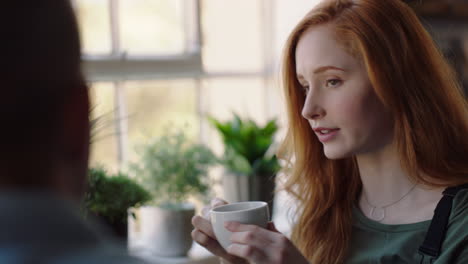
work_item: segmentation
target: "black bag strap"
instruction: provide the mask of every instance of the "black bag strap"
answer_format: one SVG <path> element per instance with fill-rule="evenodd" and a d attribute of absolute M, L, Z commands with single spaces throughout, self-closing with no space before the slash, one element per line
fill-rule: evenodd
<path fill-rule="evenodd" d="M 423 243 L 419 248 L 419 253 L 430 256 L 433 258 L 437 258 L 440 254 L 443 241 L 445 237 L 447 226 L 450 214 L 452 207 L 452 201 L 455 196 L 460 190 L 468 188 L 468 184 L 458 185 L 460 186 L 449 187 L 444 190 L 442 199 L 438 203 L 434 213 L 434 216 L 432 220 L 425 239 Z"/>

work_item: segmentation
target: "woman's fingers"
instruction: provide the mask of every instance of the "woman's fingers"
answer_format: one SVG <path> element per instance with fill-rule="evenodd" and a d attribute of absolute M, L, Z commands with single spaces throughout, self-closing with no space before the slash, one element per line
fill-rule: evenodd
<path fill-rule="evenodd" d="M 203 233 L 203 232 L 195 228 L 192 232 L 192 236 L 193 240 L 204 247 L 208 250 L 215 255 L 222 257 L 222 256 L 227 255 L 227 253 L 216 240 Z"/>
<path fill-rule="evenodd" d="M 227 202 L 219 198 L 215 198 L 211 200 L 210 205 L 203 207 L 201 214 L 205 219 L 210 220 L 210 213 L 211 209 L 215 208 L 222 205 L 228 204 Z"/>
<path fill-rule="evenodd" d="M 239 257 L 247 259 L 255 263 L 261 264 L 272 263 L 286 263 L 281 261 L 288 257 L 289 251 L 291 244 L 289 240 L 276 229 L 272 223 L 268 224 L 267 229 L 258 226 L 242 224 L 237 222 L 226 222 L 225 227 L 232 232 L 231 239 L 232 244 L 227 250 L 228 253 Z M 291 251 L 295 252 L 295 250 L 291 250 Z"/>
<path fill-rule="evenodd" d="M 195 228 L 192 232 L 192 236 L 193 240 L 204 247 L 209 251 L 215 255 L 227 261 L 221 263 L 241 264 L 245 264 L 249 263 L 246 260 L 230 254 L 222 247 L 216 239 L 211 223 L 210 218 L 210 213 L 211 209 L 227 204 L 227 202 L 219 198 L 215 198 L 211 200 L 210 205 L 206 206 L 202 209 L 201 216 L 194 216 L 192 219 L 192 223 Z"/>
<path fill-rule="evenodd" d="M 206 206 L 202 208 L 201 215 L 202 217 L 208 220 L 210 220 L 210 214 L 211 206 Z"/>
<path fill-rule="evenodd" d="M 253 225 L 249 225 L 241 224 L 237 222 L 228 222 L 224 225 L 229 231 L 233 232 L 231 239 L 232 243 L 241 244 L 251 245 L 258 248 L 262 248 L 266 245 L 272 245 L 276 243 L 280 236 L 277 233 L 269 231 L 260 227 Z"/>
<path fill-rule="evenodd" d="M 217 198 L 212 199 L 210 203 L 211 207 L 213 208 L 223 205 L 228 204 L 228 202 L 220 198 L 219 198 L 215 197 Z"/>
<path fill-rule="evenodd" d="M 204 247 L 213 254 L 226 260 L 230 263 L 235 264 L 239 264 L 248 263 L 243 259 L 239 258 L 233 255 L 231 255 L 220 245 L 218 241 L 210 237 L 199 230 L 195 228 L 192 232 L 192 237 L 194 241 L 195 241 Z"/>
<path fill-rule="evenodd" d="M 198 229 L 207 235 L 214 239 L 215 239 L 215 237 L 212 226 L 210 221 L 202 217 L 197 215 L 192 218 L 192 223 L 196 230 L 197 229 Z"/>
<path fill-rule="evenodd" d="M 251 245 L 237 244 L 232 244 L 227 248 L 227 252 L 231 255 L 237 256 L 238 257 L 242 259 L 247 259 L 254 262 L 255 263 L 267 263 L 268 259 L 262 252 L 262 251 Z"/>

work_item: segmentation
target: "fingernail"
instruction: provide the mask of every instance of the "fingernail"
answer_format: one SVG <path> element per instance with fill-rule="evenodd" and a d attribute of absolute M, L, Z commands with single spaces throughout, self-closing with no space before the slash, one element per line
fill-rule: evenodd
<path fill-rule="evenodd" d="M 222 202 L 218 200 L 214 200 L 213 202 L 212 200 L 211 207 L 213 208 L 217 207 L 223 204 L 222 203 Z"/>
<path fill-rule="evenodd" d="M 217 198 L 215 198 L 211 200 L 211 206 L 213 206 L 219 202 L 219 199 Z"/>

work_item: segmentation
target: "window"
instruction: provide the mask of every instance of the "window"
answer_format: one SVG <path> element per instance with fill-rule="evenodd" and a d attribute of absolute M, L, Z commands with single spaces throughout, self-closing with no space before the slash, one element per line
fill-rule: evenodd
<path fill-rule="evenodd" d="M 164 121 L 173 120 L 176 112 L 178 123 L 187 123 L 197 131 L 195 98 L 196 80 L 183 80 L 200 75 L 202 66 L 201 59 L 199 11 L 199 1 L 195 0 L 74 0 L 73 3 L 76 11 L 81 34 L 85 75 L 90 83 L 92 106 L 92 118 L 97 121 L 93 129 L 91 164 L 99 163 L 114 170 L 118 169 L 132 157 L 132 148 L 142 136 L 143 131 L 153 132 L 163 125 Z"/>

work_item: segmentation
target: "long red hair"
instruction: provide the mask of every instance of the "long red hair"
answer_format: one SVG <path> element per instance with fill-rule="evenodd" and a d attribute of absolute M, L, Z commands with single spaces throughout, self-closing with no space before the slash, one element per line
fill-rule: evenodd
<path fill-rule="evenodd" d="M 362 187 L 357 164 L 354 157 L 331 161 L 325 157 L 322 146 L 301 114 L 305 99 L 296 77 L 295 52 L 297 44 L 304 31 L 313 26 L 329 23 L 334 26 L 336 38 L 350 54 L 363 61 L 377 96 L 393 115 L 394 123 L 394 135 L 402 165 L 414 181 L 436 187 L 450 186 L 468 182 L 468 105 L 454 73 L 412 10 L 400 0 L 326 0 L 309 12 L 291 33 L 284 50 L 282 77 L 287 107 L 288 125 L 287 134 L 278 155 L 289 163 L 284 189 L 298 200 L 298 207 L 292 240 L 307 258 L 314 263 L 341 263 L 345 261 L 352 228 L 352 207 L 356 202 Z"/>

